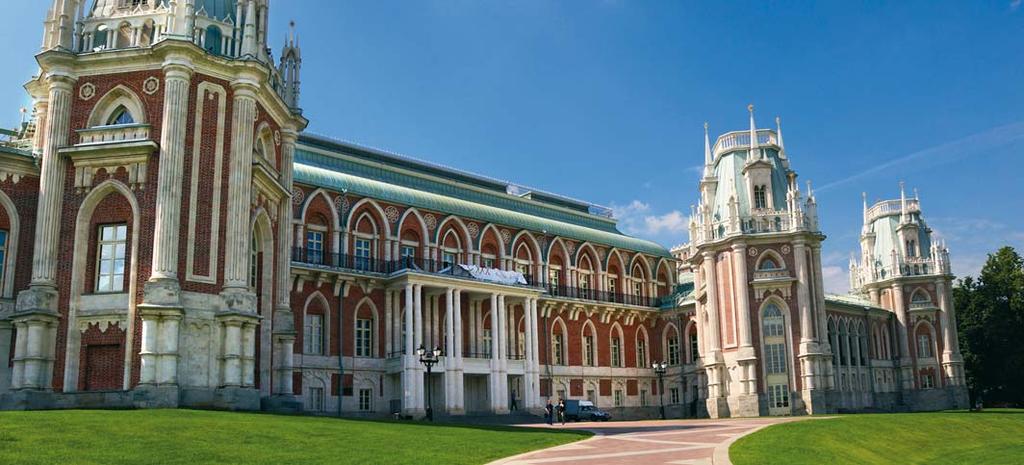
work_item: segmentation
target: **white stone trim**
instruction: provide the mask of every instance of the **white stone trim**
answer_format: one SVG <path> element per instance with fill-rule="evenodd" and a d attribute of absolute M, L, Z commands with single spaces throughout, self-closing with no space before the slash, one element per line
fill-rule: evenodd
<path fill-rule="evenodd" d="M 190 194 L 187 255 L 186 260 L 186 277 L 187 281 L 216 284 L 218 277 L 219 240 L 223 159 L 226 117 L 226 91 L 222 86 L 208 82 L 201 82 L 198 86 L 196 99 L 195 120 L 192 155 L 192 168 Z M 209 154 L 201 154 L 203 121 L 204 92 L 211 92 L 210 99 L 215 97 L 211 94 L 216 94 L 218 99 L 218 113 L 214 160 L 212 204 L 210 215 L 211 224 L 209 241 L 208 274 L 204 275 L 194 273 L 195 255 L 197 244 L 196 230 L 197 224 L 197 204 L 200 170 L 200 155 L 209 156 Z"/>

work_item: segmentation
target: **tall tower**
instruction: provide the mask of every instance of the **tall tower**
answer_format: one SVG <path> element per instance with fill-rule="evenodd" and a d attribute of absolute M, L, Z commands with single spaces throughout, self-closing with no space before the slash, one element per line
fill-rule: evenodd
<path fill-rule="evenodd" d="M 926 408 L 937 400 L 927 398 L 933 391 L 951 391 L 959 406 L 967 406 L 962 357 L 959 350 L 952 295 L 952 279 L 949 252 L 944 243 L 935 240 L 922 215 L 921 204 L 915 189 L 913 198 L 908 197 L 901 181 L 899 199 L 879 201 L 869 207 L 864 194 L 863 225 L 860 242 L 861 258 L 851 262 L 851 285 L 853 292 L 867 296 L 874 304 L 892 311 L 896 318 L 897 359 L 899 379 L 905 403 L 918 408 Z M 950 398 L 943 394 L 943 400 Z"/>
<path fill-rule="evenodd" d="M 288 299 L 292 161 L 297 134 L 308 124 L 297 107 L 298 81 L 294 80 L 288 92 L 266 45 L 269 0 L 96 0 L 88 10 L 84 0 L 54 0 L 45 21 L 39 74 L 25 86 L 35 101 L 38 133 L 33 152 L 40 154 L 39 184 L 29 285 L 18 293 L 14 317 L 16 348 L 11 385 L 14 390 L 62 391 L 115 390 L 135 393 L 124 398 L 125 405 L 150 406 L 209 405 L 232 408 L 259 408 L 261 399 L 291 397 L 291 356 L 295 330 Z M 102 342 L 106 350 L 89 350 Z"/>
<path fill-rule="evenodd" d="M 808 184 L 806 199 L 802 193 L 784 147 L 780 125 L 776 130 L 757 129 L 751 104 L 748 130 L 725 133 L 712 146 L 705 127 L 705 169 L 700 183 L 701 201 L 690 223 L 691 248 L 690 261 L 696 273 L 697 318 L 702 322 L 701 353 L 708 384 L 707 408 L 711 417 L 823 412 L 830 349 L 823 332 L 825 317 L 820 248 L 825 236 L 818 230 L 816 202 Z"/>

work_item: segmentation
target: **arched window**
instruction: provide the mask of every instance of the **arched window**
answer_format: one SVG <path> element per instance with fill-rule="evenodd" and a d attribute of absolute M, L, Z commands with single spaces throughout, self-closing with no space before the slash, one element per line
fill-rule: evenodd
<path fill-rule="evenodd" d="M 668 365 L 679 365 L 681 361 L 680 352 L 680 343 L 678 331 L 674 325 L 670 325 L 665 329 L 667 337 L 666 340 L 667 358 Z"/>
<path fill-rule="evenodd" d="M 689 361 L 692 365 L 692 363 L 696 363 L 700 356 L 699 349 L 699 345 L 697 328 L 696 323 L 690 326 L 688 335 L 687 335 L 690 353 L 690 357 Z"/>
<path fill-rule="evenodd" d="M 223 54 L 222 45 L 223 37 L 220 28 L 214 25 L 211 25 L 206 29 L 204 41 L 204 47 L 206 51 L 212 54 L 219 55 Z"/>
<path fill-rule="evenodd" d="M 636 338 L 636 367 L 644 367 L 648 366 L 647 348 L 646 333 L 638 330 Z"/>
<path fill-rule="evenodd" d="M 146 47 L 152 44 L 154 31 L 155 31 L 154 22 L 151 20 L 147 20 L 140 29 L 139 34 L 139 46 Z"/>
<path fill-rule="evenodd" d="M 115 47 L 118 48 L 126 48 L 132 46 L 132 38 L 133 32 L 131 26 L 127 23 L 122 23 L 118 28 Z"/>
<path fill-rule="evenodd" d="M 789 397 L 786 338 L 785 333 L 785 319 L 781 310 L 775 303 L 767 303 L 762 311 L 761 318 L 764 358 L 764 363 L 769 399 L 769 414 L 775 415 L 788 414 L 790 409 Z"/>
<path fill-rule="evenodd" d="M 258 260 L 258 240 L 256 231 L 253 231 L 251 238 L 250 257 L 250 273 L 249 280 L 250 288 L 256 289 L 257 285 L 257 279 L 259 267 Z"/>
<path fill-rule="evenodd" d="M 933 356 L 931 335 L 927 331 L 926 329 L 922 329 L 917 336 L 917 352 L 918 358 L 930 358 Z"/>
<path fill-rule="evenodd" d="M 611 341 L 610 351 L 611 357 L 611 367 L 622 367 L 622 360 L 621 353 L 622 351 L 621 338 L 616 334 L 612 336 Z"/>
<path fill-rule="evenodd" d="M 93 34 L 92 43 L 93 49 L 103 49 L 107 48 L 108 42 L 108 31 L 109 27 L 105 24 L 99 24 Z"/>
<path fill-rule="evenodd" d="M 758 268 L 759 270 L 766 271 L 777 270 L 781 268 L 772 257 L 765 257 L 761 262 Z"/>
<path fill-rule="evenodd" d="M 106 124 L 109 125 L 121 125 L 134 124 L 135 120 L 131 113 L 125 106 L 121 105 L 112 113 Z"/>
<path fill-rule="evenodd" d="M 586 324 L 583 329 L 582 344 L 583 366 L 596 366 L 596 343 L 595 345 L 596 335 L 592 325 Z"/>

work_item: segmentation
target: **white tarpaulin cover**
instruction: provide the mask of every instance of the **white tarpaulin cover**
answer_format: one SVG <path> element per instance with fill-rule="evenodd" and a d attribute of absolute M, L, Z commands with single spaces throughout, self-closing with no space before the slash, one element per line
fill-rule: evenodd
<path fill-rule="evenodd" d="M 522 273 L 515 271 L 510 271 L 488 268 L 484 268 L 474 265 L 457 265 L 468 273 L 474 278 L 484 281 L 492 282 L 509 285 L 528 285 L 526 278 Z"/>

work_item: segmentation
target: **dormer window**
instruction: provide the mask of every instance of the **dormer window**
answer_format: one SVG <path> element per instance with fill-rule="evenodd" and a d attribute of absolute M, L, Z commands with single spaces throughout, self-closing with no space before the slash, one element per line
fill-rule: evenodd
<path fill-rule="evenodd" d="M 111 115 L 111 116 L 107 122 L 107 125 L 121 125 L 134 124 L 135 120 L 129 111 L 123 106 L 119 106 Z"/>
<path fill-rule="evenodd" d="M 754 186 L 754 209 L 767 209 L 767 199 L 766 186 L 764 185 Z"/>

